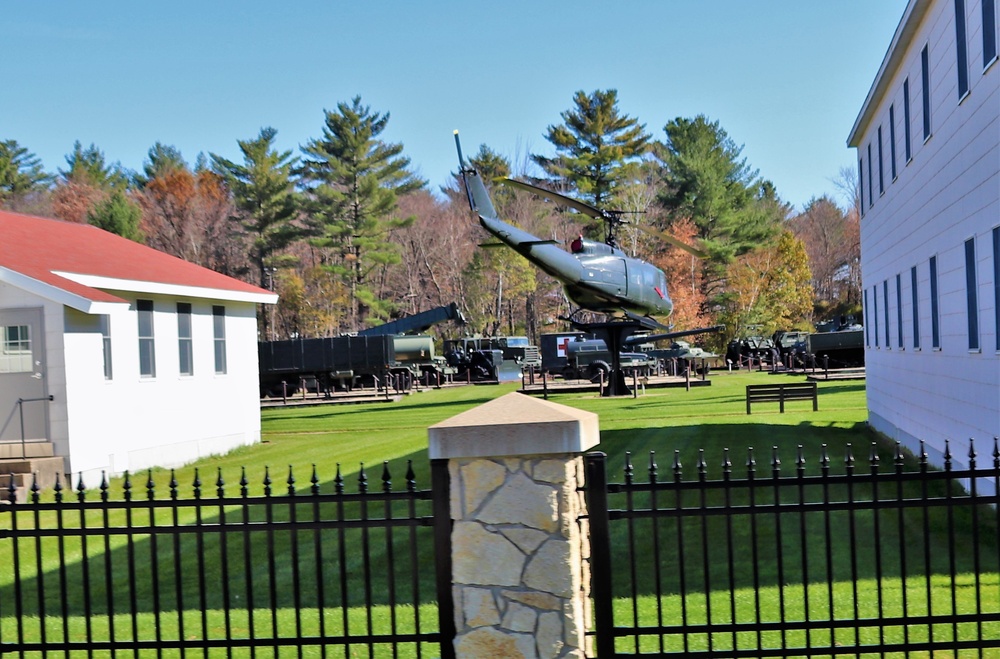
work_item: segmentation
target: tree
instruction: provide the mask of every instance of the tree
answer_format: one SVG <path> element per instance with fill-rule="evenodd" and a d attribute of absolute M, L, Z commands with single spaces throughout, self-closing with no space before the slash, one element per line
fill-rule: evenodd
<path fill-rule="evenodd" d="M 810 282 L 811 276 L 804 244 L 789 231 L 783 231 L 773 245 L 766 245 L 737 257 L 727 268 L 727 291 L 721 298 L 718 320 L 725 324 L 728 337 L 743 336 L 750 327 L 756 327 L 755 332 L 768 336 L 776 330 L 807 326 L 812 310 L 813 291 Z"/>
<path fill-rule="evenodd" d="M 652 151 L 660 166 L 662 188 L 658 201 L 666 213 L 667 220 L 689 218 L 697 228 L 700 244 L 707 253 L 703 289 L 707 304 L 716 304 L 726 285 L 726 267 L 734 258 L 770 241 L 788 209 L 778 198 L 770 182 L 760 180 L 741 155 L 742 147 L 736 145 L 719 124 L 700 115 L 693 119 L 678 118 L 665 125 L 666 141 L 653 143 Z"/>
<path fill-rule="evenodd" d="M 66 221 L 81 223 L 85 223 L 92 209 L 98 204 L 107 201 L 114 190 L 127 190 L 129 177 L 123 168 L 118 164 L 110 165 L 106 163 L 104 155 L 93 143 L 85 150 L 77 140 L 73 152 L 65 157 L 69 169 L 59 170 L 60 178 L 52 194 L 52 206 L 55 216 Z"/>
<path fill-rule="evenodd" d="M 273 265 L 271 261 L 274 255 L 302 235 L 302 229 L 294 224 L 297 213 L 297 203 L 292 176 L 292 169 L 297 161 L 290 150 L 279 153 L 274 147 L 277 130 L 265 126 L 255 139 L 237 141 L 244 160 L 240 165 L 212 153 L 213 170 L 223 177 L 232 194 L 238 214 L 233 217 L 251 238 L 251 259 L 257 271 L 258 285 L 266 286 L 266 268 Z"/>
<path fill-rule="evenodd" d="M 336 111 L 325 111 L 325 122 L 321 137 L 310 141 L 302 150 L 305 156 L 300 172 L 308 199 L 306 206 L 319 235 L 313 242 L 328 251 L 329 260 L 325 265 L 342 277 L 350 291 L 349 321 L 352 328 L 358 329 L 369 314 L 382 318 L 388 317 L 389 306 L 380 295 L 387 268 L 400 260 L 398 247 L 389 241 L 390 232 L 413 220 L 396 217 L 398 195 L 422 188 L 426 183 L 409 171 L 410 159 L 402 156 L 403 145 L 384 142 L 380 137 L 388 122 L 390 115 L 374 112 L 356 96 L 351 103 L 339 102 Z"/>
<path fill-rule="evenodd" d="M 650 136 L 636 119 L 620 113 L 616 89 L 603 91 L 598 90 L 588 95 L 579 90 L 573 97 L 575 108 L 561 113 L 563 125 L 550 125 L 545 136 L 555 147 L 558 155 L 553 158 L 536 155 L 531 158 L 550 175 L 563 181 L 570 186 L 571 191 L 600 207 L 614 202 L 620 188 L 629 181 L 634 172 L 634 163 L 647 150 Z"/>
<path fill-rule="evenodd" d="M 789 221 L 789 226 L 798 238 L 802 240 L 808 254 L 818 309 L 832 309 L 850 296 L 850 279 L 848 275 L 851 265 L 858 259 L 857 246 L 852 235 L 852 227 L 847 216 L 828 196 L 811 199 L 803 212 Z"/>
<path fill-rule="evenodd" d="M 137 242 L 143 242 L 143 235 L 140 229 L 142 210 L 140 206 L 133 201 L 121 190 L 115 190 L 110 196 L 94 205 L 87 214 L 88 223 L 97 227 Z"/>
<path fill-rule="evenodd" d="M 43 170 L 40 159 L 34 154 L 18 144 L 16 140 L 0 141 L 0 206 L 6 206 L 27 196 L 32 193 L 44 190 L 53 177 Z"/>
<path fill-rule="evenodd" d="M 65 181 L 89 185 L 105 191 L 119 188 L 123 189 L 127 188 L 129 177 L 123 168 L 117 163 L 110 165 L 106 163 L 104 155 L 93 143 L 86 149 L 82 148 L 81 143 L 76 140 L 73 152 L 66 157 L 66 161 L 69 167 L 67 170 L 58 170 Z"/>
<path fill-rule="evenodd" d="M 189 168 L 179 150 L 175 147 L 156 142 L 148 151 L 148 157 L 143 166 L 143 174 L 136 174 L 134 180 L 137 186 L 142 188 L 152 179 L 163 176 L 173 171 Z"/>

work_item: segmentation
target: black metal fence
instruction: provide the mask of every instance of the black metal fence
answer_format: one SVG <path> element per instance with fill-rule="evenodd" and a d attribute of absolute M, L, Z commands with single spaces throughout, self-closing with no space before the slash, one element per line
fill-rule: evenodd
<path fill-rule="evenodd" d="M 676 454 L 669 478 L 662 479 L 652 453 L 645 478 L 637 478 L 630 458 L 626 460 L 624 483 L 607 484 L 605 454 L 587 455 L 587 493 L 591 533 L 595 643 L 599 658 L 676 654 L 689 657 L 920 656 L 1000 656 L 1000 542 L 997 492 L 1000 487 L 1000 451 L 994 438 L 991 467 L 977 468 L 975 451 L 969 450 L 968 468 L 954 469 L 949 451 L 942 471 L 930 468 L 924 451 L 915 459 L 896 446 L 892 467 L 883 469 L 874 444 L 867 465 L 858 464 L 848 447 L 844 461 L 830 459 L 825 444 L 819 460 L 808 465 L 800 445 L 792 468 L 783 470 L 778 450 L 773 448 L 766 467 L 759 468 L 752 448 L 747 455 L 745 477 L 736 477 L 727 451 L 711 480 L 703 452 L 692 477 L 686 479 Z"/>
<path fill-rule="evenodd" d="M 106 480 L 89 497 L 81 478 L 74 489 L 60 479 L 52 501 L 41 502 L 37 486 L 32 488 L 30 503 L 16 504 L 11 490 L 9 505 L 0 506 L 0 555 L 10 557 L 0 589 L 0 653 L 5 657 L 233 657 L 450 657 L 454 632 L 451 605 L 447 462 L 432 462 L 432 476 L 438 487 L 418 490 L 412 466 L 407 467 L 404 489 L 393 491 L 388 464 L 384 465 L 379 485 L 371 490 L 362 464 L 355 493 L 346 493 L 340 469 L 331 483 L 322 484 L 314 468 L 307 490 L 298 490 L 291 469 L 283 483 L 275 484 L 265 472 L 262 496 L 251 496 L 245 471 L 237 487 L 227 489 L 220 470 L 213 484 L 202 483 L 196 472 L 190 492 L 184 495 L 172 473 L 167 497 L 157 498 L 152 475 L 138 489 L 126 474 L 120 498 L 113 498 Z M 444 520 L 444 527 L 435 528 L 434 519 Z"/>

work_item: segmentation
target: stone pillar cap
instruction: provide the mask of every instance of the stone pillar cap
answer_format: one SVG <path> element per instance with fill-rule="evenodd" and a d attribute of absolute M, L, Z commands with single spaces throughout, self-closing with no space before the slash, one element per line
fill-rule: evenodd
<path fill-rule="evenodd" d="M 578 453 L 585 452 L 599 443 L 599 423 L 597 414 L 542 400 L 516 392 L 512 392 L 431 426 L 428 430 L 430 459 L 469 458 Z"/>

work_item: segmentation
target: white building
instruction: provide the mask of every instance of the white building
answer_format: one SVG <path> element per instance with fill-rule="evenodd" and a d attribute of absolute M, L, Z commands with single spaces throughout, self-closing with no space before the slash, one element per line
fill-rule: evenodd
<path fill-rule="evenodd" d="M 274 294 L 89 226 L 0 211 L 0 457 L 6 460 L 0 471 L 46 471 L 39 459 L 30 469 L 16 463 L 19 457 L 55 455 L 50 471 L 82 473 L 87 486 L 97 486 L 101 470 L 112 474 L 158 466 L 172 466 L 260 441 L 256 304 L 276 302 Z"/>
<path fill-rule="evenodd" d="M 978 465 L 992 464 L 993 437 L 1000 435 L 1000 133 L 1000 65 L 997 61 L 997 0 L 910 0 L 848 139 L 848 145 L 857 149 L 862 201 L 861 240 L 869 420 L 874 428 L 914 449 L 924 439 L 931 460 L 940 465 L 948 439 L 956 469 L 968 465 L 969 440 L 974 438 Z"/>

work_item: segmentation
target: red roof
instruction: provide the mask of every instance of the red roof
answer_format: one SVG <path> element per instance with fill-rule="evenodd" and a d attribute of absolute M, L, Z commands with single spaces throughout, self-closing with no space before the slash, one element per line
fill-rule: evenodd
<path fill-rule="evenodd" d="M 90 225 L 37 217 L 0 210 L 0 266 L 94 302 L 124 302 L 121 298 L 53 273 L 59 272 L 106 278 L 215 290 L 232 293 L 273 296 L 271 292 L 153 249 Z"/>

